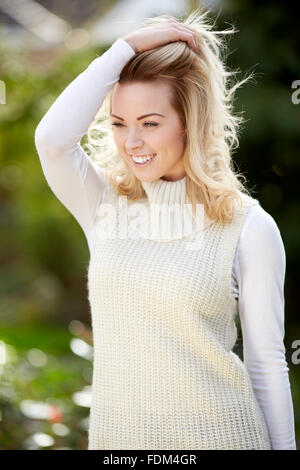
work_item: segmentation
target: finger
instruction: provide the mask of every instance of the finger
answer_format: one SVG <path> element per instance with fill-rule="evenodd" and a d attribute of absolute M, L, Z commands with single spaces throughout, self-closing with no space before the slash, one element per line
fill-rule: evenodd
<path fill-rule="evenodd" d="M 185 28 L 189 31 L 193 33 L 195 32 L 193 28 L 189 25 L 185 23 L 180 22 L 174 19 L 169 19 L 170 24 L 173 24 L 183 28 Z"/>
<path fill-rule="evenodd" d="M 194 35 L 191 31 L 187 31 L 187 30 L 183 28 L 178 28 L 175 24 L 173 27 L 177 38 L 177 40 L 182 40 L 185 42 L 187 42 L 190 47 L 194 50 L 198 49 L 197 48 L 197 45 L 196 40 Z"/>
<path fill-rule="evenodd" d="M 175 21 L 172 25 L 175 27 L 179 28 L 182 32 L 183 31 L 190 33 L 196 38 L 196 33 L 193 28 L 188 25 Z"/>
<path fill-rule="evenodd" d="M 177 26 L 183 29 L 181 30 L 189 33 L 192 34 L 195 39 L 196 39 L 196 32 L 192 29 L 194 28 L 189 27 L 188 25 L 177 23 Z"/>

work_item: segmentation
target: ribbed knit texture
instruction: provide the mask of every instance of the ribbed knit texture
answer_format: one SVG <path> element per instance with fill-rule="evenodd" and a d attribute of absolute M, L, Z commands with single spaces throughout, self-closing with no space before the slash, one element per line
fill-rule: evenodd
<path fill-rule="evenodd" d="M 180 235 L 178 231 L 178 218 L 171 215 L 162 217 L 154 210 L 154 204 L 184 204 L 186 178 L 174 182 L 162 180 L 142 183 L 147 196 L 140 201 L 146 208 L 143 221 L 151 223 L 154 230 L 146 237 L 118 237 L 118 231 L 109 238 L 97 236 L 88 269 L 88 294 L 91 310 L 94 347 L 94 363 L 88 449 L 147 449 L 185 450 L 192 449 L 271 449 L 270 439 L 262 411 L 255 397 L 248 373 L 243 363 L 232 350 L 238 337 L 235 319 L 238 303 L 232 298 L 230 285 L 232 266 L 240 232 L 249 207 L 260 202 L 243 194 L 243 208 L 236 210 L 233 221 L 225 227 L 207 220 L 198 232 L 188 231 Z M 122 229 L 122 205 L 111 185 L 102 202 L 115 207 L 119 223 L 117 230 Z M 196 249 L 191 249 L 191 243 L 199 235 L 203 235 Z M 102 235 L 101 215 L 96 232 Z M 127 233 L 134 234 L 134 223 Z"/>

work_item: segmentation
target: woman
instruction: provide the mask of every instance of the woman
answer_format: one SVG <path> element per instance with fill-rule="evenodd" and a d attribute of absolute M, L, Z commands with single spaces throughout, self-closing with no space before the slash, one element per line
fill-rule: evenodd
<path fill-rule="evenodd" d="M 232 149 L 238 145 L 237 130 L 242 118 L 231 114 L 233 92 L 243 81 L 228 89 L 228 73 L 220 57 L 223 32 L 214 32 L 207 19 L 207 14 L 196 11 L 183 22 L 164 16 L 149 19 L 137 30 L 117 40 L 102 56 L 95 59 L 61 94 L 36 128 L 35 142 L 45 176 L 51 189 L 77 220 L 85 233 L 90 252 L 90 261 L 87 274 L 94 344 L 94 364 L 88 449 L 295 449 L 293 408 L 284 345 L 284 297 L 285 253 L 279 230 L 274 220 L 246 190 L 233 168 Z M 235 319 L 239 312 L 244 344 L 244 363 L 232 351 L 237 338 Z M 80 138 L 88 132 L 88 149 L 97 149 L 89 158 L 80 145 Z M 99 130 L 100 140 L 91 135 Z"/>

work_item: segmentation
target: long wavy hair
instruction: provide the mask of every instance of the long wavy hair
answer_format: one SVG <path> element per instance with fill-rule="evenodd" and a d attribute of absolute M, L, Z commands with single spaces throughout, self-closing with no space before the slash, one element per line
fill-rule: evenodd
<path fill-rule="evenodd" d="M 235 149 L 239 146 L 238 133 L 244 121 L 242 116 L 233 113 L 233 102 L 236 89 L 253 77 L 252 73 L 243 80 L 234 82 L 231 77 L 238 72 L 227 70 L 225 63 L 227 48 L 225 36 L 236 32 L 234 28 L 222 31 L 215 31 L 208 17 L 210 10 L 203 11 L 198 8 L 187 16 L 182 23 L 190 26 L 196 32 L 198 51 L 194 52 L 185 42 L 180 41 L 166 44 L 156 48 L 135 54 L 126 64 L 122 70 L 119 79 L 120 84 L 161 79 L 169 81 L 172 91 L 171 104 L 178 113 L 186 133 L 185 148 L 183 158 L 186 175 L 186 194 L 195 214 L 195 204 L 202 203 L 207 216 L 218 223 L 225 224 L 231 221 L 236 207 L 243 204 L 240 192 L 252 197 L 245 185 L 247 180 L 244 175 L 235 171 L 232 156 Z M 110 116 L 112 109 L 113 87 L 106 97 L 87 133 L 87 141 L 84 145 L 93 161 L 105 169 L 109 180 L 118 195 L 126 195 L 129 201 L 135 201 L 146 196 L 143 186 L 126 162 L 119 153 L 114 141 Z M 140 28 L 154 25 L 173 17 L 169 15 L 161 15 L 156 17 L 146 18 Z"/>

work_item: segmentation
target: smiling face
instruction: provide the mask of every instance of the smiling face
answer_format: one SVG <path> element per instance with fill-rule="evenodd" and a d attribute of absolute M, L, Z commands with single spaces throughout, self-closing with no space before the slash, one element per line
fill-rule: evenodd
<path fill-rule="evenodd" d="M 161 80 L 147 82 L 133 82 L 125 84 L 117 83 L 113 91 L 111 120 L 113 127 L 114 140 L 120 154 L 132 170 L 138 179 L 145 181 L 152 181 L 160 178 L 171 181 L 179 180 L 185 176 L 185 171 L 183 163 L 185 133 L 177 111 L 170 105 L 171 85 Z M 147 156 L 155 154 L 154 158 L 145 164 L 135 164 L 131 156 Z"/>

